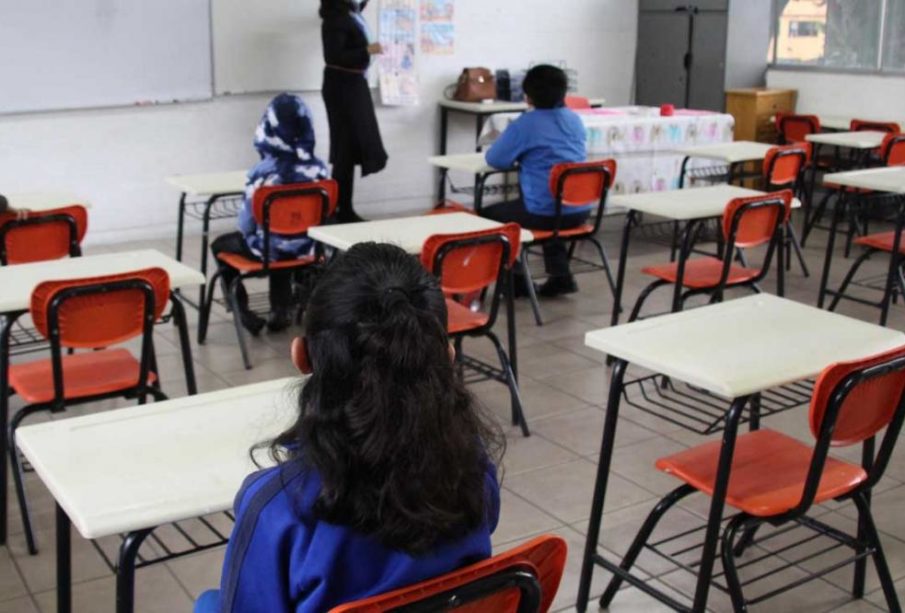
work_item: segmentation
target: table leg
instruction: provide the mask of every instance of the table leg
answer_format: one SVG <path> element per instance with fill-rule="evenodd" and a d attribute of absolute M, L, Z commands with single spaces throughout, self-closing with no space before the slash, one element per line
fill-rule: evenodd
<path fill-rule="evenodd" d="M 5 545 L 7 538 L 8 519 L 7 504 L 7 492 L 8 488 L 7 475 L 8 443 L 9 399 L 9 384 L 8 377 L 10 334 L 17 315 L 9 313 L 0 315 L 0 545 Z"/>
<path fill-rule="evenodd" d="M 602 521 L 606 492 L 613 451 L 624 377 L 627 366 L 626 360 L 616 358 L 612 372 L 597 474 L 581 570 L 576 608 L 579 613 L 584 613 L 590 596 L 590 590 Z"/>
<path fill-rule="evenodd" d="M 678 188 L 681 189 L 685 187 L 685 181 L 688 163 L 690 159 L 690 156 L 685 156 L 681 164 L 680 175 L 678 184 Z"/>
<path fill-rule="evenodd" d="M 116 576 L 116 613 L 132 613 L 134 609 L 134 585 L 135 563 L 138 552 L 146 537 L 151 533 L 154 529 L 145 529 L 128 533 L 121 544 Z"/>
<path fill-rule="evenodd" d="M 816 181 L 818 170 L 818 164 L 820 145 L 819 143 L 812 143 L 812 152 L 810 173 L 810 177 L 807 182 L 804 195 L 805 199 L 803 203 L 804 209 L 802 228 L 802 243 L 809 232 L 809 229 L 812 224 L 810 219 L 813 213 L 811 209 L 816 186 Z"/>
<path fill-rule="evenodd" d="M 881 312 L 880 325 L 885 326 L 888 318 L 888 314 L 894 286 L 899 267 L 901 263 L 899 252 L 903 227 L 903 206 L 901 202 L 897 205 L 896 224 L 894 234 L 893 248 L 890 257 L 889 267 L 881 307 Z"/>
<path fill-rule="evenodd" d="M 202 219 L 202 238 L 200 260 L 200 270 L 203 276 L 207 279 L 208 249 L 209 239 L 210 219 L 211 209 L 219 196 L 212 196 L 206 201 Z M 200 309 L 204 302 L 206 285 L 201 285 L 198 304 Z"/>
<path fill-rule="evenodd" d="M 195 395 L 197 392 L 197 386 L 192 357 L 186 312 L 181 296 L 171 291 L 172 316 L 179 335 L 180 346 L 184 368 L 188 395 Z"/>
<path fill-rule="evenodd" d="M 475 213 L 480 215 L 483 207 L 483 195 L 486 182 L 488 175 L 486 174 L 475 175 L 474 194 L 474 202 L 473 204 Z"/>
<path fill-rule="evenodd" d="M 516 330 L 514 300 L 514 271 L 510 268 L 507 276 L 506 293 L 505 297 L 506 307 L 508 343 L 510 367 L 513 373 L 514 378 L 518 383 L 517 337 Z M 530 278 L 526 281 L 530 282 Z"/>
<path fill-rule="evenodd" d="M 614 291 L 614 300 L 613 311 L 611 317 L 611 326 L 618 325 L 621 309 L 621 300 L 623 291 L 627 261 L 627 255 L 630 238 L 631 230 L 635 222 L 636 214 L 634 210 L 629 210 L 625 217 L 617 271 L 616 285 Z"/>
<path fill-rule="evenodd" d="M 818 300 L 817 304 L 818 308 L 823 308 L 826 293 L 834 246 L 837 228 L 840 216 L 845 204 L 846 195 L 844 190 L 840 189 L 838 198 L 833 213 L 827 243 L 825 258 L 818 295 Z"/>
<path fill-rule="evenodd" d="M 676 276 L 676 281 L 674 285 L 672 305 L 671 312 L 678 312 L 682 307 L 682 294 L 685 268 L 687 260 L 693 248 L 697 233 L 697 227 L 704 221 L 693 220 L 689 220 L 685 225 L 683 232 L 682 246 L 678 254 L 678 258 Z"/>
<path fill-rule="evenodd" d="M 738 425 L 742 411 L 750 397 L 742 397 L 734 400 L 726 416 L 721 448 L 710 508 L 701 561 L 699 568 L 693 607 L 693 611 L 705 611 L 711 582 L 714 563 L 716 557 L 722 518 L 734 451 Z"/>
<path fill-rule="evenodd" d="M 184 230 L 184 222 L 186 203 L 186 194 L 184 191 L 180 197 L 178 211 L 176 246 L 176 261 L 182 261 Z"/>
<path fill-rule="evenodd" d="M 71 525 L 69 517 L 59 504 L 56 504 L 56 552 L 57 608 L 58 613 L 71 613 Z"/>
<path fill-rule="evenodd" d="M 853 579 L 853 596 L 858 599 L 862 598 L 865 592 L 866 566 L 867 559 L 863 557 L 856 560 Z M 862 446 L 862 466 L 869 475 L 873 465 L 875 453 L 875 438 L 866 439 Z M 859 513 L 859 518 L 857 530 L 857 538 L 859 542 L 864 542 L 865 538 L 865 527 Z M 867 489 L 863 494 L 868 505 L 870 505 L 871 499 L 871 490 Z"/>
<path fill-rule="evenodd" d="M 440 106 L 440 121 L 439 152 L 440 155 L 446 155 L 447 151 L 448 125 L 448 109 Z M 446 187 L 446 179 L 448 170 L 441 168 L 439 170 L 439 182 L 437 196 L 438 200 L 437 203 L 440 204 L 445 201 Z"/>

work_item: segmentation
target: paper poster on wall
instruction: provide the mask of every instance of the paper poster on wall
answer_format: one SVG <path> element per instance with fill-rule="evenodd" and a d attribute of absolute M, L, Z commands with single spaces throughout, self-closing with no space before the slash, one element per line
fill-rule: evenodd
<path fill-rule="evenodd" d="M 378 16 L 378 38 L 383 48 L 383 53 L 378 60 L 378 70 L 381 98 L 383 105 L 409 106 L 418 104 L 418 82 L 415 64 L 417 0 L 381 0 Z"/>
<path fill-rule="evenodd" d="M 454 51 L 454 0 L 421 0 L 420 11 L 421 22 L 420 43 L 422 53 L 433 55 L 452 55 Z"/>

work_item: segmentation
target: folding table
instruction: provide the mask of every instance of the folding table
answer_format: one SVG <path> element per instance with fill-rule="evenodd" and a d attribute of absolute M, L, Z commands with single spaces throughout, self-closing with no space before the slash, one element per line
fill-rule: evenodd
<path fill-rule="evenodd" d="M 197 391 L 185 310 L 176 290 L 201 284 L 205 281 L 202 274 L 155 250 L 139 250 L 104 254 L 60 260 L 0 267 L 0 286 L 3 290 L 0 294 L 0 546 L 6 542 L 7 528 L 7 469 L 7 427 L 9 415 L 9 383 L 8 376 L 10 335 L 13 325 L 20 316 L 28 312 L 32 291 L 43 281 L 85 278 L 122 273 L 153 267 L 163 268 L 169 275 L 171 291 L 170 297 L 171 311 L 170 316 L 178 330 L 188 392 L 193 395 Z"/>
<path fill-rule="evenodd" d="M 684 226 L 680 246 L 674 243 L 672 247 L 673 257 L 677 252 L 681 258 L 691 250 L 695 226 L 703 221 L 722 215 L 727 204 L 733 199 L 765 195 L 765 192 L 726 184 L 717 185 L 659 192 L 652 192 L 624 195 L 615 195 L 610 198 L 610 203 L 628 210 L 624 223 L 617 273 L 614 308 L 611 317 L 611 325 L 616 326 L 619 322 L 619 318 L 629 244 L 632 228 L 638 225 L 638 216 L 643 213 L 662 217 Z M 674 288 L 673 309 L 678 309 L 682 288 L 680 277 Z M 801 206 L 797 198 L 793 203 L 793 207 Z"/>
<path fill-rule="evenodd" d="M 428 158 L 428 162 L 440 170 L 440 194 L 445 194 L 444 186 L 447 175 L 450 170 L 462 171 L 467 172 L 475 176 L 474 193 L 474 206 L 475 212 L 480 213 L 482 207 L 484 191 L 487 179 L 494 174 L 514 172 L 517 168 L 500 169 L 490 166 L 486 162 L 484 153 L 455 154 L 432 156 Z M 438 202 L 443 203 L 443 195 Z"/>
<path fill-rule="evenodd" d="M 739 166 L 748 162 L 763 161 L 767 153 L 774 145 L 748 141 L 733 141 L 731 142 L 677 148 L 674 152 L 685 156 L 682 162 L 679 183 L 679 189 L 683 188 L 688 171 L 688 163 L 692 158 L 706 159 L 721 162 L 728 165 L 726 182 L 731 184 L 736 180 L 755 175 L 747 175 L 743 172 L 739 172 Z"/>
<path fill-rule="evenodd" d="M 90 203 L 78 196 L 66 192 L 50 191 L 36 191 L 32 192 L 17 192 L 5 194 L 10 206 L 15 209 L 25 209 L 38 212 L 62 207 L 75 204 L 78 204 L 86 208 L 91 208 Z"/>
<path fill-rule="evenodd" d="M 581 613 L 586 610 L 594 565 L 602 566 L 675 610 L 703 612 L 706 608 L 738 425 L 747 422 L 756 430 L 760 417 L 807 403 L 811 394 L 800 391 L 801 381 L 814 377 L 830 363 L 861 358 L 905 344 L 905 334 L 767 294 L 762 294 L 591 332 L 585 336 L 585 345 L 614 357 L 601 448 L 576 607 Z M 626 389 L 652 377 L 624 381 L 628 363 L 658 374 L 657 388 L 665 376 L 670 386 L 685 385 L 683 393 L 664 398 L 663 404 L 673 403 L 672 412 L 660 414 L 665 419 L 679 419 L 692 400 L 705 406 L 714 420 L 708 432 L 722 432 L 722 445 L 702 551 L 693 605 L 689 606 L 647 584 L 646 580 L 627 573 L 597 552 L 621 402 L 638 403 Z M 770 406 L 764 402 L 767 391 L 782 389 Z"/>
<path fill-rule="evenodd" d="M 99 549 L 116 574 L 116 612 L 133 611 L 135 569 L 224 544 L 229 537 L 203 516 L 229 511 L 245 477 L 256 469 L 248 453 L 252 446 L 275 436 L 293 422 L 298 412 L 292 377 L 166 401 L 22 427 L 17 433 L 18 446 L 56 500 L 57 612 L 68 613 L 71 609 L 71 570 L 70 529 L 73 524 L 82 537 L 93 540 L 119 534 L 123 540 L 115 564 Z M 153 534 L 156 527 L 177 523 L 175 533 L 188 534 L 179 523 L 197 518 L 207 537 L 200 544 L 187 537 L 188 547 L 175 551 Z M 139 550 L 149 534 L 158 546 L 150 559 L 139 555 Z M 266 453 L 255 458 L 267 465 Z"/>
<path fill-rule="evenodd" d="M 839 199 L 832 218 L 818 297 L 818 307 L 822 308 L 827 295 L 834 296 L 833 308 L 841 297 L 881 308 L 880 325 L 886 325 L 891 298 L 894 277 L 902 263 L 900 248 L 903 223 L 903 208 L 905 208 L 905 167 L 899 166 L 860 170 L 828 174 L 823 177 L 825 185 L 838 189 Z M 853 198 L 847 193 L 846 188 L 872 191 L 899 196 L 898 199 L 893 250 L 890 256 L 890 261 L 883 288 L 883 297 L 880 303 L 874 303 L 842 294 L 827 287 L 837 229 L 845 204 L 851 206 L 857 204 L 866 205 L 868 198 Z"/>
<path fill-rule="evenodd" d="M 200 258 L 201 273 L 206 277 L 207 273 L 209 234 L 211 220 L 235 217 L 242 206 L 241 197 L 244 193 L 247 176 L 247 170 L 215 173 L 171 176 L 165 179 L 167 183 L 180 190 L 177 224 L 176 251 L 176 259 L 182 262 L 185 217 L 189 216 L 202 221 L 202 238 Z M 187 303 L 197 308 L 203 303 L 205 286 L 202 282 L 197 305 L 186 299 Z"/>

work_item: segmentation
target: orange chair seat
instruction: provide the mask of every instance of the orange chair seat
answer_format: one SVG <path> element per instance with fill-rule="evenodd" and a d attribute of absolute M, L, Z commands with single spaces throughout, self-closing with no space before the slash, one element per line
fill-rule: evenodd
<path fill-rule="evenodd" d="M 446 299 L 446 303 L 448 312 L 448 334 L 464 333 L 481 327 L 488 322 L 489 316 L 485 313 L 473 311 L 458 302 L 450 299 Z"/>
<path fill-rule="evenodd" d="M 855 244 L 887 252 L 892 253 L 895 234 L 893 230 L 888 232 L 876 233 L 854 239 Z M 905 234 L 904 232 L 900 242 L 899 250 L 900 254 L 905 254 Z"/>
<path fill-rule="evenodd" d="M 723 262 L 717 258 L 707 257 L 688 259 L 685 264 L 683 286 L 697 289 L 714 287 L 718 285 L 722 271 Z M 668 282 L 675 283 L 678 277 L 678 262 L 642 268 L 642 274 L 653 276 Z M 730 267 L 726 285 L 741 284 L 755 279 L 760 271 L 734 265 Z"/>
<path fill-rule="evenodd" d="M 566 229 L 562 229 L 558 232 L 560 237 L 565 238 L 588 235 L 594 232 L 593 226 L 589 224 L 584 224 L 574 228 Z M 529 229 L 532 233 L 535 241 L 541 241 L 553 238 L 554 232 L 550 230 L 539 230 Z"/>
<path fill-rule="evenodd" d="M 799 503 L 812 458 L 813 448 L 780 432 L 769 430 L 760 430 L 739 436 L 736 442 L 726 501 L 730 505 L 750 515 L 762 517 L 774 516 L 789 511 Z M 712 496 L 722 441 L 714 441 L 658 460 L 655 467 L 672 475 L 705 493 Z M 845 494 L 868 478 L 862 467 L 828 457 L 814 501 L 818 504 Z"/>
<path fill-rule="evenodd" d="M 263 271 L 263 262 L 259 260 L 246 257 L 238 254 L 222 252 L 216 255 L 219 259 L 231 267 L 244 273 Z M 309 265 L 315 262 L 317 258 L 314 256 L 305 256 L 300 258 L 288 260 L 278 260 L 270 262 L 270 270 L 286 269 L 300 267 Z"/>
<path fill-rule="evenodd" d="M 139 377 L 140 365 L 138 361 L 126 348 L 112 349 L 66 355 L 62 357 L 64 389 L 65 399 L 70 400 L 115 392 L 135 387 Z M 50 358 L 36 361 L 9 366 L 9 385 L 29 404 L 47 403 L 54 399 L 54 391 L 52 365 Z M 149 383 L 156 381 L 156 376 L 153 372 L 149 374 Z"/>

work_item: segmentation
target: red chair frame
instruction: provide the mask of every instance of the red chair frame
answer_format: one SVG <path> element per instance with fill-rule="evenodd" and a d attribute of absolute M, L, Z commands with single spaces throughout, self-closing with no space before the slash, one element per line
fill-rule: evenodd
<path fill-rule="evenodd" d="M 236 254 L 226 253 L 217 254 L 218 258 L 239 270 L 239 274 L 228 287 L 224 286 L 222 290 L 231 311 L 245 369 L 252 369 L 250 357 L 239 314 L 237 292 L 241 282 L 249 278 L 267 278 L 273 270 L 294 271 L 322 263 L 323 259 L 321 246 L 315 242 L 315 253 L 290 260 L 271 261 L 270 252 L 272 234 L 303 235 L 312 227 L 319 225 L 331 216 L 337 203 L 338 185 L 333 179 L 314 182 L 261 187 L 255 190 L 252 205 L 255 221 L 263 231 L 263 247 L 261 260 L 253 260 Z M 205 342 L 213 299 L 213 293 L 222 274 L 218 268 L 208 284 L 207 293 L 200 314 L 198 337 L 199 345 Z"/>
<path fill-rule="evenodd" d="M 884 166 L 898 166 L 905 165 L 905 134 L 897 133 L 895 134 L 888 134 L 885 138 L 880 150 L 880 155 Z"/>
<path fill-rule="evenodd" d="M 736 611 L 748 611 L 735 561 L 754 540 L 757 529 L 766 523 L 776 526 L 795 521 L 852 548 L 856 554 L 848 561 L 855 564 L 854 598 L 862 598 L 864 593 L 865 552 L 873 557 L 889 611 L 902 612 L 870 509 L 869 495 L 887 468 L 905 419 L 905 346 L 878 355 L 826 367 L 816 381 L 808 419 L 817 444 L 812 447 L 783 434 L 768 430 L 758 430 L 736 437 L 732 479 L 726 494 L 726 503 L 739 509 L 722 531 L 721 555 L 729 593 Z M 648 516 L 619 567 L 627 575 L 661 518 L 676 503 L 696 491 L 712 495 L 715 471 L 720 455 L 720 442 L 716 440 L 657 461 L 657 467 L 686 482 L 661 499 Z M 812 507 L 831 499 L 838 501 L 853 500 L 859 516 L 859 533 L 853 537 L 806 515 Z M 864 467 L 832 458 L 828 454 L 830 446 L 848 446 L 863 444 Z M 600 607 L 609 606 L 624 577 L 616 574 L 600 599 Z M 792 458 L 783 473 L 794 475 L 780 485 L 772 478 L 778 473 L 777 456 Z M 874 459 L 875 438 L 885 427 L 886 431 Z M 712 560 L 701 565 L 712 569 Z M 813 573 L 812 580 L 824 573 Z M 786 589 L 798 586 L 793 581 Z M 784 590 L 771 591 L 768 597 Z"/>
<path fill-rule="evenodd" d="M 41 411 L 61 412 L 70 406 L 117 397 L 138 398 L 138 404 L 144 404 L 149 393 L 156 400 L 167 399 L 160 388 L 153 342 L 153 327 L 169 301 L 169 277 L 164 269 L 153 268 L 127 273 L 82 279 L 43 282 L 33 291 L 30 311 L 36 328 L 50 343 L 51 358 L 9 365 L 10 393 L 21 394 L 28 404 L 14 414 L 9 422 L 8 449 L 29 552 L 37 553 L 23 481 L 23 471 L 15 443 L 15 431 L 27 417 Z M 141 337 L 140 357 L 137 361 L 128 350 L 106 348 L 136 337 Z M 84 349 L 88 352 L 63 355 L 63 347 L 70 350 Z M 8 411 L 8 398 L 2 397 L 0 411 Z"/>
<path fill-rule="evenodd" d="M 27 217 L 20 218 L 14 213 L 0 214 L 0 265 L 17 264 L 81 256 L 80 245 L 86 233 L 88 220 L 87 210 L 81 205 L 71 205 L 54 209 L 29 213 Z"/>
<path fill-rule="evenodd" d="M 549 610 L 558 589 L 566 561 L 567 545 L 562 538 L 545 534 L 511 550 L 436 578 L 380 595 L 333 608 L 329 613 L 381 613 L 390 611 L 410 613 L 423 613 L 450 610 L 472 613 L 491 610 L 495 613 L 544 613 Z"/>
<path fill-rule="evenodd" d="M 441 288 L 447 296 L 448 322 L 447 328 L 456 350 L 457 360 L 460 366 L 469 365 L 488 377 L 506 384 L 510 391 L 512 407 L 512 424 L 520 426 L 524 436 L 530 436 L 519 393 L 514 340 L 513 313 L 512 270 L 519 257 L 521 227 L 517 224 L 511 223 L 493 229 L 466 233 L 430 236 L 425 242 L 421 252 L 421 264 L 440 280 Z M 488 365 L 465 356 L 461 348 L 465 337 L 486 337 L 493 343 L 502 367 L 497 371 Z M 513 354 L 510 358 L 493 329 L 505 291 L 510 347 Z M 477 292 L 485 292 L 492 283 L 493 287 L 487 311 L 475 312 L 455 300 L 456 295 L 472 295 Z"/>
<path fill-rule="evenodd" d="M 775 118 L 776 126 L 779 137 L 780 144 L 790 144 L 805 141 L 805 136 L 809 134 L 815 134 L 821 131 L 821 123 L 819 117 L 814 115 L 777 113 Z"/>
<path fill-rule="evenodd" d="M 589 98 L 583 96 L 571 95 L 567 95 L 564 100 L 565 107 L 572 110 L 586 110 L 592 108 Z"/>

